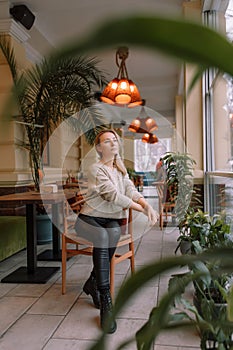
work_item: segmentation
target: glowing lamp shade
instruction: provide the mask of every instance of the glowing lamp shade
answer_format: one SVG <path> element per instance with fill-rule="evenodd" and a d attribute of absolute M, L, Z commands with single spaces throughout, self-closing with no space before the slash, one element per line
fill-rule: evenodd
<path fill-rule="evenodd" d="M 132 80 L 128 79 L 128 75 L 126 67 L 125 62 L 128 56 L 128 48 L 122 47 L 117 50 L 116 57 L 116 61 L 119 68 L 118 74 L 116 78 L 109 82 L 100 96 L 100 100 L 106 103 L 114 105 L 132 107 L 143 104 L 143 101 L 137 87 Z M 121 63 L 118 61 L 121 60 Z"/>
<path fill-rule="evenodd" d="M 158 129 L 158 127 L 156 123 L 152 118 L 148 117 L 144 119 L 138 117 L 132 121 L 128 128 L 128 130 L 136 133 L 150 133 Z"/>
<path fill-rule="evenodd" d="M 155 120 L 150 117 L 148 117 L 144 120 L 148 131 L 149 131 L 149 133 L 153 132 L 153 131 L 158 129 L 158 127 L 155 121 Z"/>
<path fill-rule="evenodd" d="M 128 128 L 129 131 L 134 132 L 135 132 L 135 133 L 139 131 L 141 123 L 140 118 L 135 118 L 137 119 L 134 119 L 131 123 Z"/>
<path fill-rule="evenodd" d="M 100 98 L 103 102 L 110 104 L 114 104 L 116 93 L 118 86 L 119 79 L 117 78 L 114 79 L 108 83 L 108 84 L 105 88 Z"/>
<path fill-rule="evenodd" d="M 129 131 L 137 133 L 152 133 L 153 131 L 158 129 L 158 127 L 154 119 L 150 117 L 146 114 L 144 106 L 142 106 L 139 116 L 132 121 L 128 128 Z"/>
<path fill-rule="evenodd" d="M 146 143 L 153 144 L 158 142 L 158 139 L 156 135 L 148 133 L 145 133 L 142 138 L 142 142 Z"/>

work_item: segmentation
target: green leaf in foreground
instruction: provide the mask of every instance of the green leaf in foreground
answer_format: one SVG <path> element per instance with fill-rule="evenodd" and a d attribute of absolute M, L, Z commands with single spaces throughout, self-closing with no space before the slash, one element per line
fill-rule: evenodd
<path fill-rule="evenodd" d="M 209 28 L 195 22 L 186 21 L 182 19 L 172 19 L 153 16 L 133 16 L 122 18 L 113 18 L 93 30 L 81 43 L 76 40 L 69 45 L 65 46 L 54 55 L 55 59 L 64 55 L 74 55 L 96 49 L 100 49 L 106 47 L 114 47 L 121 45 L 137 45 L 148 48 L 158 50 L 183 60 L 197 64 L 203 69 L 209 67 L 217 67 L 222 71 L 233 75 L 233 63 L 232 59 L 233 53 L 233 46 L 224 36 Z"/>
<path fill-rule="evenodd" d="M 194 255 L 188 255 L 171 257 L 160 261 L 155 261 L 139 270 L 122 285 L 116 298 L 114 309 L 114 317 L 117 317 L 132 297 L 143 288 L 143 286 L 153 278 L 158 278 L 163 273 L 171 271 L 175 268 L 180 268 L 186 266 L 190 266 L 198 262 L 213 261 L 217 260 L 221 261 L 219 273 L 232 271 L 233 267 L 233 250 L 228 248 L 224 249 L 217 249 L 200 254 Z M 186 322 L 178 319 L 176 324 L 169 324 L 167 319 L 169 310 L 173 304 L 175 297 L 183 290 L 184 286 L 181 284 L 177 284 L 162 298 L 158 306 L 152 310 L 149 319 L 141 329 L 137 331 L 136 336 L 139 349 L 147 350 L 149 345 L 162 329 L 166 329 L 174 327 L 187 326 L 192 326 L 192 321 Z M 104 347 L 106 334 L 103 333 L 97 343 L 90 350 L 104 350 L 107 348 Z M 187 277 L 184 283 L 187 285 L 190 281 L 205 275 L 205 271 L 204 268 L 200 275 L 199 273 L 194 276 Z"/>

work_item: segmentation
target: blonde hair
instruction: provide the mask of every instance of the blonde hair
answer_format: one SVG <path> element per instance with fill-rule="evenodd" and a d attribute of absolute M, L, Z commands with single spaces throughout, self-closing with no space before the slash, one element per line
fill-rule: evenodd
<path fill-rule="evenodd" d="M 99 144 L 100 144 L 100 139 L 102 135 L 108 132 L 114 134 L 118 142 L 119 148 L 119 153 L 121 153 L 122 147 L 119 135 L 112 129 L 104 129 L 106 130 L 102 130 L 96 137 L 95 141 L 95 145 L 96 151 L 101 158 L 101 154 L 98 150 L 96 146 Z M 115 155 L 113 163 L 116 168 L 124 175 L 128 174 L 127 173 L 127 171 L 120 154 L 116 155 Z"/>

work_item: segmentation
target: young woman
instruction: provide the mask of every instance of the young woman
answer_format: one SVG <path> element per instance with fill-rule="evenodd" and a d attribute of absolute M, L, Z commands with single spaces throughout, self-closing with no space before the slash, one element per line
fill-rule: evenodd
<path fill-rule="evenodd" d="M 78 234 L 93 242 L 93 271 L 83 287 L 85 293 L 92 296 L 95 306 L 100 309 L 100 322 L 101 326 L 106 332 L 111 333 L 115 332 L 116 328 L 116 321 L 111 318 L 112 312 L 112 304 L 109 281 L 110 262 L 114 254 L 121 232 L 121 224 L 126 217 L 128 208 L 144 213 L 152 226 L 157 222 L 158 215 L 137 190 L 128 176 L 126 169 L 120 156 L 120 141 L 117 133 L 113 130 L 104 130 L 99 133 L 96 138 L 95 145 L 96 150 L 100 158 L 99 161 L 91 166 L 88 172 L 88 190 L 87 199 L 78 216 L 75 227 Z"/>

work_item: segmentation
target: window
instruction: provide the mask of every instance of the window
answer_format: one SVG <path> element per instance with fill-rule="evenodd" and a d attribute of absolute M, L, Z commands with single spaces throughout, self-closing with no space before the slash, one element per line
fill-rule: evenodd
<path fill-rule="evenodd" d="M 231 122 L 230 118 L 233 111 L 233 102 L 232 98 L 233 86 L 233 82 L 232 77 L 226 75 L 218 74 L 216 69 L 209 68 L 205 73 L 203 79 L 203 90 L 204 104 L 203 108 L 204 130 L 204 149 L 205 161 L 204 168 L 206 176 L 205 179 L 205 209 L 212 215 L 224 209 L 229 217 L 232 216 L 232 211 L 227 210 L 232 207 L 233 198 L 232 183 L 232 168 L 230 163 L 232 158 L 233 146 L 233 135 Z M 217 9 L 204 12 L 204 24 L 217 30 L 222 27 L 224 13 Z M 229 40 L 232 41 L 233 13 L 232 8 L 233 2 L 229 1 L 229 6 L 225 14 L 226 24 L 226 34 Z"/>
<path fill-rule="evenodd" d="M 167 152 L 171 151 L 171 138 L 162 138 L 164 139 L 159 139 L 159 141 L 158 142 L 154 144 L 150 144 L 142 142 L 141 139 L 137 140 L 134 140 L 134 157 L 135 171 L 141 172 L 142 171 L 155 171 L 155 167 L 160 157 L 164 155 Z"/>

